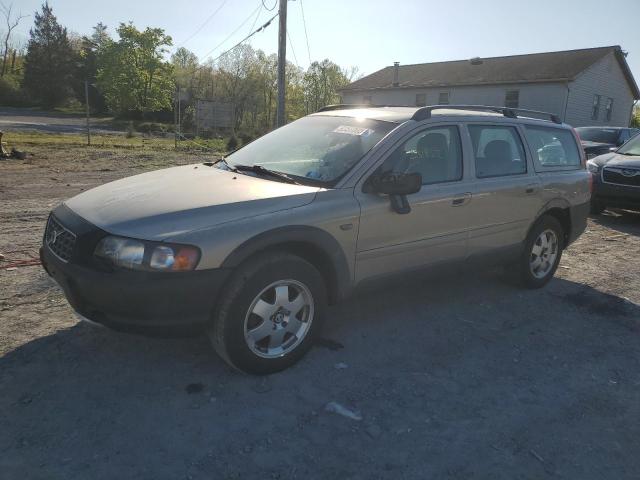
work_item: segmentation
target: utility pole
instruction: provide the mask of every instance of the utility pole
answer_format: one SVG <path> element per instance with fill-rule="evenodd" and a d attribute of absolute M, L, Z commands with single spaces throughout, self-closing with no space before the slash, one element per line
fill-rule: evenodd
<path fill-rule="evenodd" d="M 88 85 L 88 81 L 86 78 L 84 83 L 85 89 L 85 96 L 86 114 L 86 118 L 87 140 L 87 145 L 91 145 L 90 119 L 90 109 L 89 102 Z"/>
<path fill-rule="evenodd" d="M 178 108 L 177 112 L 178 130 L 178 135 L 180 141 L 182 139 L 181 126 L 181 89 L 179 85 L 178 88 Z"/>
<path fill-rule="evenodd" d="M 174 100 L 174 146 L 177 150 L 178 142 L 178 123 L 177 110 L 178 92 L 179 86 L 177 86 L 175 95 Z"/>
<path fill-rule="evenodd" d="M 278 53 L 277 86 L 278 90 L 277 111 L 277 127 L 280 127 L 284 125 L 286 121 L 285 112 L 285 88 L 286 82 L 285 78 L 286 58 L 286 44 L 287 34 L 286 30 L 287 26 L 287 4 L 288 0 L 279 0 L 279 20 Z"/>

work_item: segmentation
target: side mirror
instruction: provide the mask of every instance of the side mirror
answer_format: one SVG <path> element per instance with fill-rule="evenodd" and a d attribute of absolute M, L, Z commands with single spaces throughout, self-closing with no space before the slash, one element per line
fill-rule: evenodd
<path fill-rule="evenodd" d="M 418 173 L 402 174 L 404 173 L 388 173 L 384 174 L 374 175 L 365 183 L 363 190 L 366 193 L 376 193 L 389 195 L 392 209 L 399 214 L 405 214 L 410 213 L 411 208 L 407 199 L 406 195 L 417 193 L 422 188 L 422 176 Z"/>
<path fill-rule="evenodd" d="M 399 195 L 401 196 L 416 193 L 422 188 L 422 177 L 420 173 L 385 173 L 387 174 L 375 175 L 369 178 L 367 191 L 371 193 L 377 193 L 389 195 Z"/>

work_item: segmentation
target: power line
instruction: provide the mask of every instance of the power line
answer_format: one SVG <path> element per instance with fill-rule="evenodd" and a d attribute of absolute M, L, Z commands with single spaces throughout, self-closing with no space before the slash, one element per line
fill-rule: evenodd
<path fill-rule="evenodd" d="M 250 29 L 249 28 L 249 32 L 252 32 L 255 27 L 256 24 L 259 17 L 262 12 L 262 8 L 261 7 L 258 11 Z M 264 7 L 264 1 L 263 3 L 263 9 Z"/>
<path fill-rule="evenodd" d="M 309 40 L 307 30 L 306 22 L 304 12 L 303 2 L 304 1 L 300 0 L 300 3 L 302 14 L 303 23 L 305 35 L 307 49 L 309 61 L 310 66 L 312 62 L 311 57 L 309 44 Z"/>
<path fill-rule="evenodd" d="M 278 15 L 278 12 L 266 22 L 260 27 L 248 35 L 239 42 L 232 47 L 222 53 L 212 60 L 211 59 L 211 63 L 213 63 L 223 56 L 237 47 L 243 43 L 257 33 L 268 27 L 271 23 Z"/>
<path fill-rule="evenodd" d="M 299 68 L 299 64 L 298 63 L 297 58 L 293 44 L 293 43 L 289 34 L 289 32 L 287 29 L 287 37 L 289 41 L 289 42 L 296 66 Z"/>
<path fill-rule="evenodd" d="M 274 0 L 274 5 L 270 8 L 267 7 L 265 3 L 265 0 L 262 0 L 262 4 L 264 8 L 268 11 L 273 11 L 276 7 L 278 4 L 278 0 Z"/>
<path fill-rule="evenodd" d="M 228 1 L 229 0 L 223 0 L 223 1 L 218 7 L 200 26 L 200 27 L 187 38 L 183 41 L 177 46 L 178 48 L 184 45 L 201 31 L 210 21 L 222 8 Z"/>
<path fill-rule="evenodd" d="M 201 57 L 201 58 L 205 59 L 212 53 L 225 43 L 243 27 L 253 16 L 258 10 L 262 8 L 262 4 L 261 4 L 254 10 L 253 10 L 247 18 L 230 34 L 221 42 Z"/>

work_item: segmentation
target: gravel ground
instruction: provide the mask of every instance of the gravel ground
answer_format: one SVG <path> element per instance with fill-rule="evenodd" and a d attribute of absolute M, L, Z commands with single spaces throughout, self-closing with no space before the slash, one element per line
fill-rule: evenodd
<path fill-rule="evenodd" d="M 0 161 L 0 250 L 5 256 L 0 268 L 0 470 L 2 479 L 219 479 L 271 478 L 374 479 L 422 478 L 475 479 L 637 479 L 640 465 L 640 215 L 610 212 L 592 219 L 584 236 L 566 251 L 556 278 L 544 290 L 519 290 L 493 271 L 434 278 L 413 277 L 365 292 L 330 310 L 322 341 L 293 369 L 268 377 L 258 378 L 235 373 L 216 357 L 205 338 L 150 338 L 124 334 L 77 322 L 59 289 L 38 266 L 6 267 L 37 252 L 48 211 L 61 200 L 100 183 L 148 169 L 198 161 L 198 157 L 167 152 L 31 148 L 35 155 L 26 161 Z M 353 419 L 334 412 L 343 406 Z"/>

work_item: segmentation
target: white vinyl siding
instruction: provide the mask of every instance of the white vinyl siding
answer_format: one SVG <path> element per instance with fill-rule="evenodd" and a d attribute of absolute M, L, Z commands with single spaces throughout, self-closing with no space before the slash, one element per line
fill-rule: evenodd
<path fill-rule="evenodd" d="M 453 86 L 444 91 L 442 87 L 424 88 L 392 88 L 373 91 L 342 91 L 346 103 L 360 103 L 363 94 L 372 95 L 374 104 L 389 105 L 416 105 L 417 94 L 424 94 L 427 105 L 442 104 L 441 94 L 445 92 L 449 94 L 449 103 L 454 104 L 507 105 L 507 92 L 517 91 L 517 108 L 538 110 L 556 114 L 567 123 L 575 127 L 595 125 L 628 126 L 630 119 L 633 102 L 633 94 L 621 67 L 614 53 L 610 53 L 581 73 L 571 82 L 551 82 L 492 85 Z M 592 119 L 594 94 L 601 96 L 597 119 Z M 609 114 L 606 107 L 609 98 L 611 107 Z M 515 100 L 515 95 L 511 93 L 511 100 Z"/>
<path fill-rule="evenodd" d="M 622 69 L 615 55 L 611 53 L 600 60 L 576 77 L 574 81 L 569 84 L 569 97 L 567 103 L 567 115 L 565 121 L 574 126 L 604 125 L 625 127 L 629 125 L 631 110 L 633 103 L 633 95 Z M 594 107 L 594 95 L 600 95 L 600 104 L 597 119 L 592 118 Z M 606 105 L 609 97 L 612 101 L 611 118 L 607 120 Z"/>
<path fill-rule="evenodd" d="M 519 94 L 518 108 L 540 110 L 563 116 L 567 90 L 565 84 L 559 83 L 534 83 L 532 84 L 516 84 L 451 87 L 448 91 L 450 104 L 474 104 L 503 106 L 505 101 L 505 92 L 509 90 L 517 90 Z M 379 90 L 370 93 L 373 99 L 372 103 L 380 105 L 416 105 L 416 95 L 425 94 L 426 105 L 432 105 L 439 104 L 440 94 L 444 91 L 439 88 L 400 88 Z M 364 92 L 353 92 L 343 91 L 345 103 L 361 103 Z"/>

